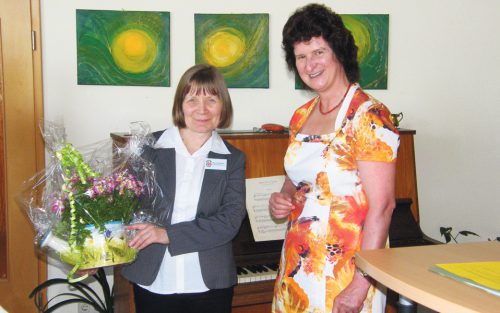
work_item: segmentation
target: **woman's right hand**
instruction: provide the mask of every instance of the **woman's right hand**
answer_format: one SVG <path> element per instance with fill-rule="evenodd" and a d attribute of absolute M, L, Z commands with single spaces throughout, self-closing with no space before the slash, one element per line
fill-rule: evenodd
<path fill-rule="evenodd" d="M 269 200 L 269 207 L 272 217 L 279 219 L 286 218 L 291 212 L 294 208 L 292 201 L 292 197 L 286 193 L 280 192 L 273 192 Z"/>
<path fill-rule="evenodd" d="M 90 276 L 92 276 L 96 274 L 98 269 L 96 268 L 90 268 L 92 269 L 88 269 L 80 270 L 76 271 L 75 276 L 80 277 L 85 275 Z"/>
<path fill-rule="evenodd" d="M 169 240 L 166 229 L 150 223 L 138 223 L 127 226 L 127 230 L 135 230 L 137 231 L 133 238 L 129 243 L 129 247 L 140 250 L 148 246 L 153 243 L 165 244 L 169 244 Z"/>

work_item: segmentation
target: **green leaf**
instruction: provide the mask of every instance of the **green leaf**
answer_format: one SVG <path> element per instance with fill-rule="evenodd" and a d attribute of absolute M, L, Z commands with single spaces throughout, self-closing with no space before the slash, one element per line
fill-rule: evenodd
<path fill-rule="evenodd" d="M 101 287 L 105 298 L 105 303 L 94 290 L 86 284 L 81 282 L 73 283 L 68 282 L 66 279 L 56 278 L 47 280 L 33 289 L 29 296 L 31 298 L 35 297 L 35 305 L 42 313 L 50 313 L 63 306 L 72 303 L 86 303 L 92 306 L 96 310 L 101 313 L 113 313 L 113 301 L 109 286 L 103 269 L 99 267 L 98 274 L 94 275 Z M 49 299 L 46 305 L 42 305 L 36 296 L 45 289 L 56 285 L 65 285 L 73 288 L 78 291 L 77 293 L 69 292 L 61 293 Z M 54 301 L 57 298 L 62 296 L 72 297 L 74 298 L 66 299 L 57 303 L 52 306 L 48 307 L 50 303 Z"/>
<path fill-rule="evenodd" d="M 109 308 L 113 308 L 114 304 L 114 302 L 106 276 L 104 269 L 101 267 L 94 276 L 101 286 L 103 291 L 104 299 L 106 303 L 106 307 Z"/>
<path fill-rule="evenodd" d="M 452 230 L 452 227 L 440 227 L 440 231 L 441 235 L 448 234 L 450 234 Z"/>
<path fill-rule="evenodd" d="M 65 279 L 57 278 L 53 278 L 55 279 L 50 279 L 42 283 L 33 289 L 34 290 L 30 293 L 29 298 L 32 298 L 36 293 L 40 292 L 44 289 L 49 287 L 52 286 L 60 284 L 69 284 L 67 280 Z"/>
<path fill-rule="evenodd" d="M 480 237 L 479 235 L 473 232 L 469 231 L 465 231 L 467 230 L 464 231 L 460 231 L 459 234 L 465 236 L 472 235 Z"/>
<path fill-rule="evenodd" d="M 444 236 L 446 243 L 449 243 L 452 239 L 451 233 L 452 229 L 452 227 L 440 227 L 440 230 L 441 236 Z"/>
<path fill-rule="evenodd" d="M 86 303 L 93 307 L 95 309 L 100 313 L 113 313 L 97 306 L 93 302 L 86 300 L 73 298 L 75 299 L 70 299 L 64 300 L 50 307 L 43 311 L 43 313 L 51 313 L 55 311 L 61 307 L 72 303 Z"/>

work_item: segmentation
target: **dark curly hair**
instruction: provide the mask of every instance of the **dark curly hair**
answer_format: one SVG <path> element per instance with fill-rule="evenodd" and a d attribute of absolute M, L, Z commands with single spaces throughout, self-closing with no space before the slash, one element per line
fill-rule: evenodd
<path fill-rule="evenodd" d="M 359 67 L 357 59 L 357 47 L 351 33 L 345 26 L 340 16 L 329 8 L 320 4 L 309 4 L 298 9 L 290 16 L 283 29 L 282 34 L 283 38 L 282 43 L 288 68 L 298 74 L 295 61 L 294 44 L 299 42 L 308 41 L 313 37 L 323 37 L 335 54 L 338 60 L 342 65 L 350 84 L 359 81 Z"/>

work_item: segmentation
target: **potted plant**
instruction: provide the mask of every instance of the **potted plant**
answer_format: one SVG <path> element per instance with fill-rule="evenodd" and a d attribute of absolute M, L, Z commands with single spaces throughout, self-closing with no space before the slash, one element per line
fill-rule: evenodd
<path fill-rule="evenodd" d="M 440 233 L 445 239 L 446 243 L 448 243 L 452 240 L 456 243 L 458 243 L 457 238 L 460 236 L 469 236 L 469 235 L 481 237 L 479 235 L 471 231 L 464 230 L 460 231 L 455 234 L 453 234 L 453 228 L 451 227 L 440 227 Z"/>

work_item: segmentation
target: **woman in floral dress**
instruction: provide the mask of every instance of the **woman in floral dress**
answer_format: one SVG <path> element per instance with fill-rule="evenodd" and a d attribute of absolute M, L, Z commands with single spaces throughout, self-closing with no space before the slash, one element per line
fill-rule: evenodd
<path fill-rule="evenodd" d="M 378 285 L 355 267 L 354 256 L 357 251 L 385 247 L 392 211 L 395 206 L 395 165 L 399 140 L 398 132 L 389 120 L 390 113 L 384 105 L 363 91 L 357 83 L 359 76 L 356 47 L 352 35 L 344 26 L 339 16 L 324 5 L 310 4 L 296 11 L 288 20 L 283 31 L 283 44 L 289 68 L 299 74 L 305 85 L 317 93 L 316 97 L 296 110 L 290 122 L 290 142 L 284 161 L 287 176 L 281 192 L 273 193 L 270 200 L 271 215 L 278 219 L 288 217 L 288 224 L 274 293 L 273 312 L 385 312 L 385 296 Z"/>

